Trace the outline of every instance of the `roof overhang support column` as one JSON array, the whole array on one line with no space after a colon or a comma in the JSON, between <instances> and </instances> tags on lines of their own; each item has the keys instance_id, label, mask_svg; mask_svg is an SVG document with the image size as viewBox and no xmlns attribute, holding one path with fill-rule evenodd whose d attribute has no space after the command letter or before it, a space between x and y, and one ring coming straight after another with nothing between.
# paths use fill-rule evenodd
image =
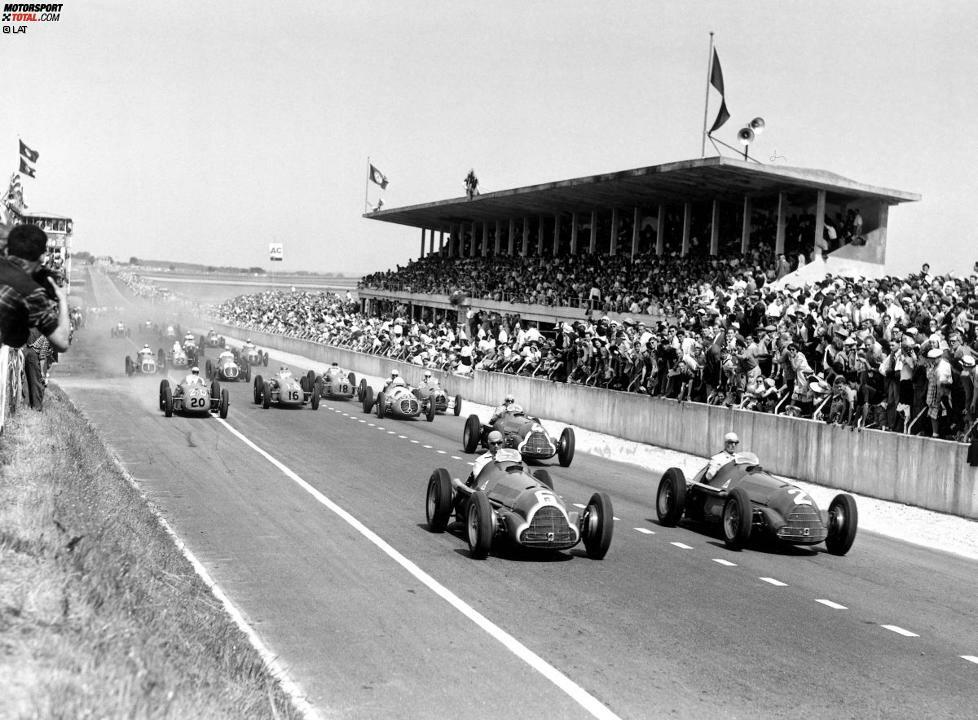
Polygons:
<instances>
[{"instance_id":1,"label":"roof overhang support column","mask_svg":"<svg viewBox=\"0 0 978 720\"><path fill-rule=\"evenodd\" d=\"M477 225L474 221L471 223L470 234L470 239L469 256L473 258L476 257L478 244L476 235L477 231Z\"/></svg>"},{"instance_id":2,"label":"roof overhang support column","mask_svg":"<svg viewBox=\"0 0 978 720\"><path fill-rule=\"evenodd\" d=\"M522 235L521 257L526 257L528 251L529 235L529 225L530 219L528 216L524 216L523 220Z\"/></svg>"},{"instance_id":3,"label":"roof overhang support column","mask_svg":"<svg viewBox=\"0 0 978 720\"><path fill-rule=\"evenodd\" d=\"M684 203L683 222L681 253L681 257L685 257L688 255L690 247L691 226L692 204L688 202Z\"/></svg>"},{"instance_id":4,"label":"roof overhang support column","mask_svg":"<svg viewBox=\"0 0 978 720\"><path fill-rule=\"evenodd\" d=\"M557 257L559 250L560 217L559 213L554 215L554 227L553 242L552 253L553 257Z\"/></svg>"},{"instance_id":5,"label":"roof overhang support column","mask_svg":"<svg viewBox=\"0 0 978 720\"><path fill-rule=\"evenodd\" d=\"M632 236L631 259L633 262L638 253L640 233L639 232L641 219L640 216L640 209L636 206L633 212L633 229Z\"/></svg>"},{"instance_id":6,"label":"roof overhang support column","mask_svg":"<svg viewBox=\"0 0 978 720\"><path fill-rule=\"evenodd\" d=\"M482 242L481 253L484 258L488 255L489 237L489 229L488 222L484 221L482 224Z\"/></svg>"},{"instance_id":7,"label":"roof overhang support column","mask_svg":"<svg viewBox=\"0 0 978 720\"><path fill-rule=\"evenodd\" d=\"M816 209L814 244L812 251L814 256L822 256L823 252L819 246L819 241L824 237L825 227L824 219L825 215L826 199L826 190L819 190L817 194Z\"/></svg>"},{"instance_id":8,"label":"roof overhang support column","mask_svg":"<svg viewBox=\"0 0 978 720\"><path fill-rule=\"evenodd\" d=\"M710 238L710 256L717 256L719 253L719 231L720 205L719 200L715 198L712 204L711 229Z\"/></svg>"},{"instance_id":9,"label":"roof overhang support column","mask_svg":"<svg viewBox=\"0 0 978 720\"><path fill-rule=\"evenodd\" d=\"M426 229L421 227L421 235L420 250L419 259L424 258L425 254L424 252L425 248L425 237Z\"/></svg>"},{"instance_id":10,"label":"roof overhang support column","mask_svg":"<svg viewBox=\"0 0 978 720\"><path fill-rule=\"evenodd\" d=\"M434 253L435 229L430 227L429 232L429 255Z\"/></svg>"},{"instance_id":11,"label":"roof overhang support column","mask_svg":"<svg viewBox=\"0 0 978 720\"><path fill-rule=\"evenodd\" d=\"M589 244L589 254L594 255L596 251L597 231L597 210L592 210L591 215L591 222Z\"/></svg>"},{"instance_id":12,"label":"roof overhang support column","mask_svg":"<svg viewBox=\"0 0 978 720\"><path fill-rule=\"evenodd\" d=\"M443 254L445 245L445 233L444 229L439 231L439 254Z\"/></svg>"},{"instance_id":13,"label":"roof overhang support column","mask_svg":"<svg viewBox=\"0 0 978 720\"><path fill-rule=\"evenodd\" d=\"M660 257L664 254L665 230L666 212L666 208L665 204L660 203L658 207L657 228L655 254Z\"/></svg>"},{"instance_id":14,"label":"roof overhang support column","mask_svg":"<svg viewBox=\"0 0 978 720\"><path fill-rule=\"evenodd\" d=\"M750 244L751 222L752 204L750 196L744 195L741 239L741 254L745 254L749 252Z\"/></svg>"},{"instance_id":15,"label":"roof overhang support column","mask_svg":"<svg viewBox=\"0 0 978 720\"><path fill-rule=\"evenodd\" d=\"M778 200L776 224L775 253L777 255L783 254L785 246L786 219L787 203L786 192L779 192L778 196Z\"/></svg>"},{"instance_id":16,"label":"roof overhang support column","mask_svg":"<svg viewBox=\"0 0 978 720\"><path fill-rule=\"evenodd\" d=\"M508 222L508 254L511 258L514 253L515 220L511 217Z\"/></svg>"},{"instance_id":17,"label":"roof overhang support column","mask_svg":"<svg viewBox=\"0 0 978 720\"><path fill-rule=\"evenodd\" d=\"M617 207L612 209L611 227L609 248L609 253L612 257L617 255L617 243L619 219L619 212Z\"/></svg>"},{"instance_id":18,"label":"roof overhang support column","mask_svg":"<svg viewBox=\"0 0 978 720\"><path fill-rule=\"evenodd\" d=\"M545 227L545 218L541 215L538 219L537 248L537 255L542 257L543 253L543 239Z\"/></svg>"},{"instance_id":19,"label":"roof overhang support column","mask_svg":"<svg viewBox=\"0 0 978 720\"><path fill-rule=\"evenodd\" d=\"M496 219L495 226L494 255L500 255L501 249L501 221Z\"/></svg>"},{"instance_id":20,"label":"roof overhang support column","mask_svg":"<svg viewBox=\"0 0 978 720\"><path fill-rule=\"evenodd\" d=\"M577 212L573 212L571 217L572 223L570 245L570 253L572 256L576 256L578 251L578 217Z\"/></svg>"}]
</instances>

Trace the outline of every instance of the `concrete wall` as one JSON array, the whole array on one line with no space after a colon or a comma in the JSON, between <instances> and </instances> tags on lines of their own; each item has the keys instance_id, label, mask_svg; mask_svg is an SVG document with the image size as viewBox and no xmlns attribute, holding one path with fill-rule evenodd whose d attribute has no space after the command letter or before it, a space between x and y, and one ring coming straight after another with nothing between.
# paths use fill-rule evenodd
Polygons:
<instances>
[{"instance_id":1,"label":"concrete wall","mask_svg":"<svg viewBox=\"0 0 978 720\"><path fill-rule=\"evenodd\" d=\"M772 472L831 487L978 520L978 468L967 465L967 445L873 430L857 432L812 421L670 400L502 374L477 372L469 379L439 372L446 392L480 404L497 405L508 391L532 414L633 441L642 442L702 456L712 455L720 447L723 434L731 430L740 434L743 449L755 452ZM247 331L248 335L259 345L309 357L324 364L334 361L358 373L385 376L396 366L409 383L420 382L422 369L409 364L296 339ZM238 339L246 332L226 325L218 330Z\"/></svg>"}]
</instances>

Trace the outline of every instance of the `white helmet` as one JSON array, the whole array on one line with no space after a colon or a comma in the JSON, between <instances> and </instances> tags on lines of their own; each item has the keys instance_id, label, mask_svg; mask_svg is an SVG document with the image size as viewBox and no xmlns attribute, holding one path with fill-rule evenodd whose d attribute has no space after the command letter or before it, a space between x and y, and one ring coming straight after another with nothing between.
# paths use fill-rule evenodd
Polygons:
<instances>
[{"instance_id":1,"label":"white helmet","mask_svg":"<svg viewBox=\"0 0 978 720\"><path fill-rule=\"evenodd\" d=\"M507 394L504 399L504 403L507 404L514 403L515 401L515 396L512 394Z\"/></svg>"},{"instance_id":2,"label":"white helmet","mask_svg":"<svg viewBox=\"0 0 978 720\"><path fill-rule=\"evenodd\" d=\"M427 379L431 378L432 374L430 370L425 370L423 374L423 378Z\"/></svg>"},{"instance_id":3,"label":"white helmet","mask_svg":"<svg viewBox=\"0 0 978 720\"><path fill-rule=\"evenodd\" d=\"M149 349L150 346L148 344L144 344L143 348L145 349Z\"/></svg>"},{"instance_id":4,"label":"white helmet","mask_svg":"<svg viewBox=\"0 0 978 720\"><path fill-rule=\"evenodd\" d=\"M393 378L397 378L399 375L399 371L396 369L395 369L391 371L391 377Z\"/></svg>"},{"instance_id":5,"label":"white helmet","mask_svg":"<svg viewBox=\"0 0 978 720\"><path fill-rule=\"evenodd\" d=\"M191 368L191 373L195 375L199 375L199 367L195 366Z\"/></svg>"},{"instance_id":6,"label":"white helmet","mask_svg":"<svg viewBox=\"0 0 978 720\"><path fill-rule=\"evenodd\" d=\"M739 438L737 434L733 432L730 432L724 435L724 444L731 443L735 444L739 444Z\"/></svg>"}]
</instances>

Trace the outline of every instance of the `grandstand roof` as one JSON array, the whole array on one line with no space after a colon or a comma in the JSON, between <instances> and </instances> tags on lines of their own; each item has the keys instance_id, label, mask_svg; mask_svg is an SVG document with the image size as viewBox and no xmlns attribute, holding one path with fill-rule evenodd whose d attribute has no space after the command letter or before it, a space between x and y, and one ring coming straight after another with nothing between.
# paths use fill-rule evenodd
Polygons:
<instances>
[{"instance_id":1,"label":"grandstand roof","mask_svg":"<svg viewBox=\"0 0 978 720\"><path fill-rule=\"evenodd\" d=\"M630 207L651 207L661 203L710 202L714 199L740 203L745 195L757 198L776 195L782 191L792 194L809 191L826 190L830 202L874 200L890 205L921 200L919 194L863 184L827 171L758 163L725 157L711 157L608 173L480 194L471 199L461 197L404 207L385 209L365 214L366 218L421 228L446 228L453 223L493 221L504 218L583 211L592 208Z\"/></svg>"}]
</instances>

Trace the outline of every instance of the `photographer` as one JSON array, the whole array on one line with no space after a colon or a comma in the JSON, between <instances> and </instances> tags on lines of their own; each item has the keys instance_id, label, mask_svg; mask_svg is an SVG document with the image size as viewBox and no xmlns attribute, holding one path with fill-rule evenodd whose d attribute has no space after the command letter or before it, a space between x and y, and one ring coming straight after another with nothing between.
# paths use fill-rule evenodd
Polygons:
<instances>
[{"instance_id":1,"label":"photographer","mask_svg":"<svg viewBox=\"0 0 978 720\"><path fill-rule=\"evenodd\" d=\"M35 326L57 351L68 350L70 325L66 293L50 270L41 266L41 258L47 250L47 234L37 226L24 224L13 227L8 237L6 257L0 257L0 339L4 344L14 347L23 347L28 341L30 329Z\"/></svg>"}]
</instances>

